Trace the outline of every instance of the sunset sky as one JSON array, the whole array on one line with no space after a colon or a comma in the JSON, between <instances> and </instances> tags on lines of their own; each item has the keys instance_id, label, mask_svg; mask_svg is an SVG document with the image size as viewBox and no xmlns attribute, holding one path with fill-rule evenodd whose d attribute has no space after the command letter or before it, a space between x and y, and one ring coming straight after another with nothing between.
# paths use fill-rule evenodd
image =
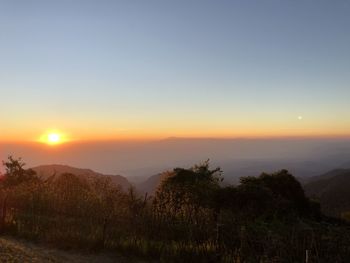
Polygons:
<instances>
[{"instance_id":1,"label":"sunset sky","mask_svg":"<svg viewBox=\"0 0 350 263\"><path fill-rule=\"evenodd\" d=\"M172 136L185 137L256 137L291 136L350 136L350 1L260 1L207 1L201 0L151 1L77 1L38 1L0 0L0 141L36 141L49 132L57 132L69 140L106 140L164 138Z\"/></svg>"}]
</instances>

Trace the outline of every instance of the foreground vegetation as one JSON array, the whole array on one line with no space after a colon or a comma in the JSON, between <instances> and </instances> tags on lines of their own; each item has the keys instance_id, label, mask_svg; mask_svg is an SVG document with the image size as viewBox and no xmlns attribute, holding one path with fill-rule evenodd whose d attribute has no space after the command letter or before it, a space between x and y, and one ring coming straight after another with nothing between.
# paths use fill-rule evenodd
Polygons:
<instances>
[{"instance_id":1,"label":"foreground vegetation","mask_svg":"<svg viewBox=\"0 0 350 263\"><path fill-rule=\"evenodd\" d=\"M120 256L116 253L105 252L97 253L90 253L87 251L67 251L48 246L44 244L40 244L8 236L2 236L0 239L0 262L3 263L75 263L144 263L147 262L133 258Z\"/></svg>"},{"instance_id":2,"label":"foreground vegetation","mask_svg":"<svg viewBox=\"0 0 350 263\"><path fill-rule=\"evenodd\" d=\"M68 174L41 179L31 170L26 170L22 162L11 157L4 164L6 172L1 178L0 187L0 230L4 232L52 244L65 249L86 248L90 250L109 249L130 255L135 255L167 262L350 262L350 231L347 225L337 220L326 218L321 214L319 205L306 198L299 182L285 170L272 174L263 174L258 177L242 177L239 186L222 186L222 172L219 168L211 170L208 162L188 169L178 168L166 173L165 179L161 184L154 196L140 196L132 189L125 193L117 186L112 184L109 178L84 178Z\"/></svg>"}]
</instances>

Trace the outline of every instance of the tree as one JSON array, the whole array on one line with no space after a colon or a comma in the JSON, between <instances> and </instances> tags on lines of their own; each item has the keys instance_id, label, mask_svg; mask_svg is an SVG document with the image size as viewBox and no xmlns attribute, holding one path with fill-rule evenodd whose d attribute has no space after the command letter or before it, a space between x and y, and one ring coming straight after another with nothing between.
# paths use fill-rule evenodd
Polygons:
<instances>
[{"instance_id":1,"label":"tree","mask_svg":"<svg viewBox=\"0 0 350 263\"><path fill-rule=\"evenodd\" d=\"M9 200L12 195L12 208L18 207L21 203L16 201L16 199L19 200L20 194L14 194L15 192L20 193L22 197L24 194L32 192L34 184L38 182L39 180L34 170L28 169L24 169L25 164L21 158L16 159L11 156L9 156L7 161L3 161L3 165L5 169L5 173L2 178L1 184L0 184L2 200L1 219L0 226L2 229L5 225L7 214Z\"/></svg>"},{"instance_id":2,"label":"tree","mask_svg":"<svg viewBox=\"0 0 350 263\"><path fill-rule=\"evenodd\" d=\"M154 202L157 208L166 213L172 216L180 215L186 217L191 221L200 208L211 208L214 204L214 193L220 188L219 184L222 180L222 172L220 168L212 169L214 170L209 169L209 160L201 164L188 169L180 168L176 168L171 172L167 172L167 175L156 192Z\"/></svg>"},{"instance_id":3,"label":"tree","mask_svg":"<svg viewBox=\"0 0 350 263\"><path fill-rule=\"evenodd\" d=\"M278 172L270 174L264 173L257 177L241 177L241 183L238 187L239 194L241 195L240 199L246 208L252 207L256 210L257 214L267 214L272 213L276 215L284 215L288 213L295 213L301 216L307 215L310 211L310 206L309 201L306 197L303 189L300 183L286 170L282 170Z\"/></svg>"},{"instance_id":4,"label":"tree","mask_svg":"<svg viewBox=\"0 0 350 263\"><path fill-rule=\"evenodd\" d=\"M36 172L31 169L24 169L25 164L22 160L21 158L16 159L11 156L9 156L7 161L3 161L3 165L5 168L5 173L3 179L3 183L5 187L10 187L15 186L24 182L37 179L36 174Z\"/></svg>"}]
</instances>

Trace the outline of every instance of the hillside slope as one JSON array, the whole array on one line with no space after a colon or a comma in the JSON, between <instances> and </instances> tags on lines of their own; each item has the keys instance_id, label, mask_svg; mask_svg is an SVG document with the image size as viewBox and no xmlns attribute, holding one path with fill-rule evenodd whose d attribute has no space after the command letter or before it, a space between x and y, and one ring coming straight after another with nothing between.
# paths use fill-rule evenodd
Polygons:
<instances>
[{"instance_id":1,"label":"hillside slope","mask_svg":"<svg viewBox=\"0 0 350 263\"><path fill-rule=\"evenodd\" d=\"M55 164L51 165L44 165L31 168L36 172L38 176L45 178L54 175L58 176L65 173L70 173L79 176L93 177L97 176L102 177L107 177L111 178L112 182L116 184L116 185L120 185L124 190L127 190L131 185L128 180L124 177L120 175L107 175L96 172L90 169L85 169L77 168L65 165L60 165Z\"/></svg>"},{"instance_id":2,"label":"hillside slope","mask_svg":"<svg viewBox=\"0 0 350 263\"><path fill-rule=\"evenodd\" d=\"M322 211L326 214L332 216L340 217L343 212L350 211L350 169L338 169L329 172L323 175L315 177L312 181L304 186L305 191L308 196L316 199L320 202Z\"/></svg>"}]
</instances>

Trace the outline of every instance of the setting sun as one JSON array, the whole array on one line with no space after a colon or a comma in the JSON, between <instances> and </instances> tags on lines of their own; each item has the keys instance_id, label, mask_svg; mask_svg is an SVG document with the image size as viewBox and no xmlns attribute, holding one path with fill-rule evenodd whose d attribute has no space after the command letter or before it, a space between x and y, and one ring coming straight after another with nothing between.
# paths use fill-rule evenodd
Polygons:
<instances>
[{"instance_id":1,"label":"setting sun","mask_svg":"<svg viewBox=\"0 0 350 263\"><path fill-rule=\"evenodd\" d=\"M51 134L49 134L48 137L48 142L52 144L56 144L60 142L60 138L61 139L59 134L53 133Z\"/></svg>"},{"instance_id":2,"label":"setting sun","mask_svg":"<svg viewBox=\"0 0 350 263\"><path fill-rule=\"evenodd\" d=\"M41 136L39 140L42 144L43 143L50 145L56 145L61 144L67 141L67 139L65 135L59 132L55 131L50 131L52 132L48 132Z\"/></svg>"}]
</instances>

